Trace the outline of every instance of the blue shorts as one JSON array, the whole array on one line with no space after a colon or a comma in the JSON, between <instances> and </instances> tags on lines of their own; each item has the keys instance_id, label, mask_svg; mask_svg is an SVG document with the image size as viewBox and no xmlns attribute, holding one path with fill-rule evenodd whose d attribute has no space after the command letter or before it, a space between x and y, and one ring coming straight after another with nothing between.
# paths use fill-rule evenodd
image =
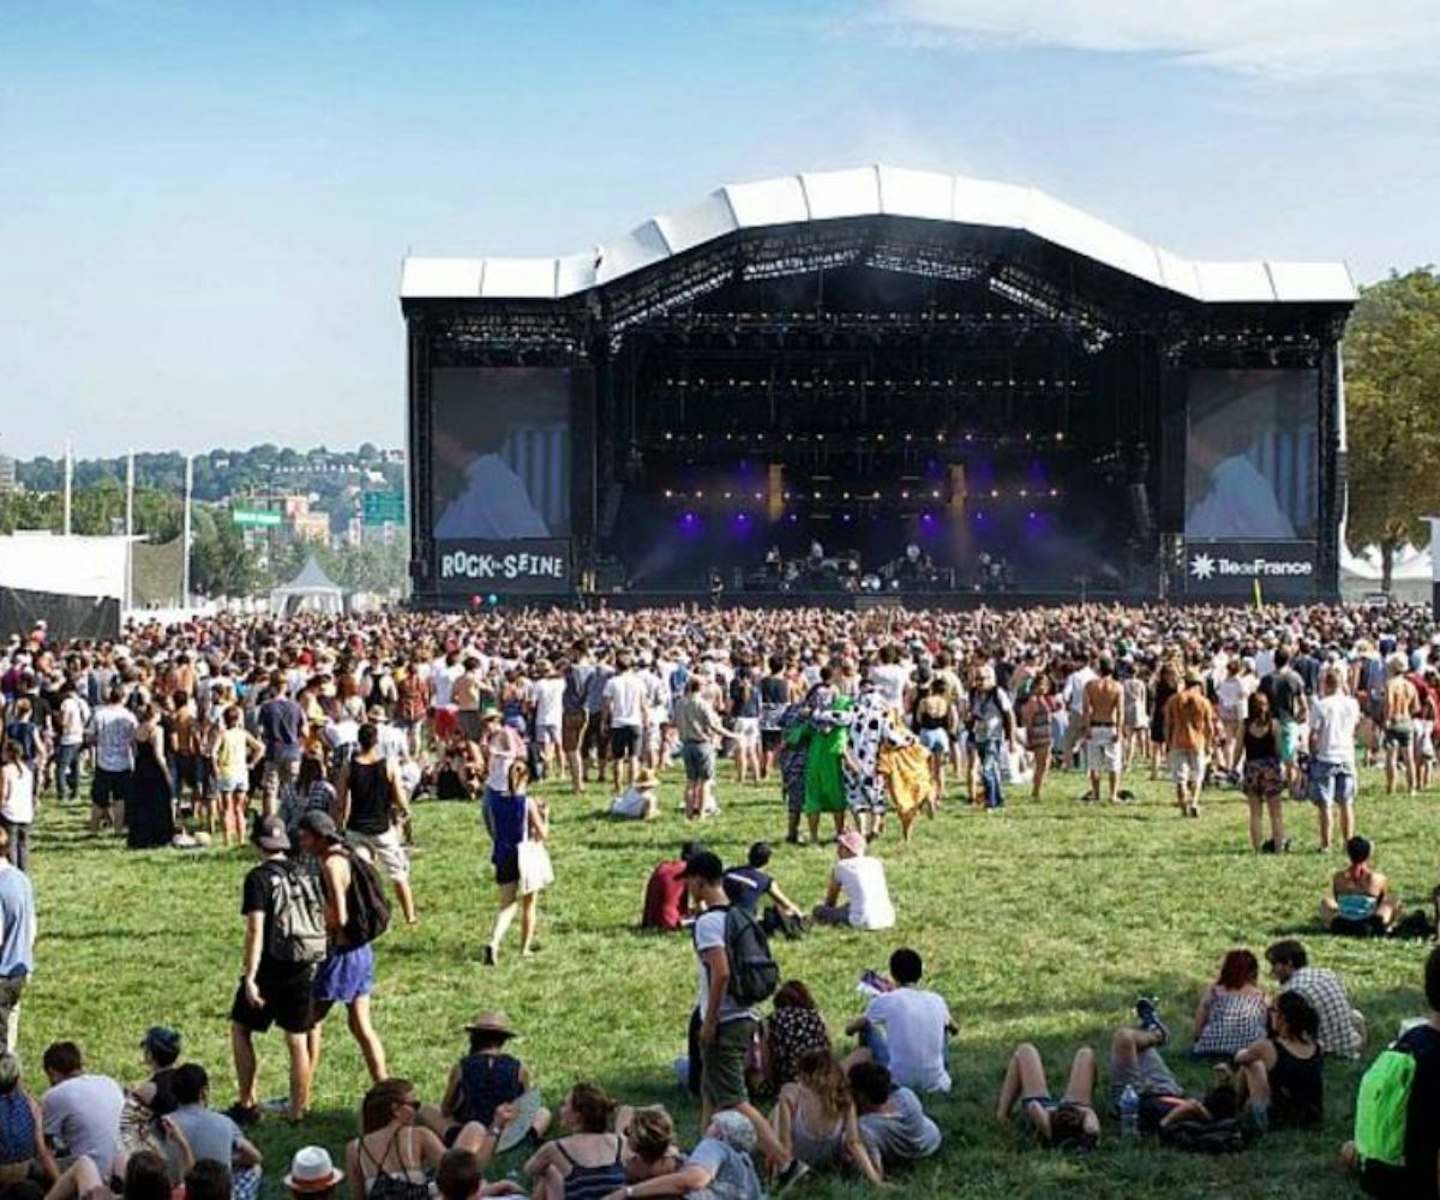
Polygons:
<instances>
[{"instance_id":1,"label":"blue shorts","mask_svg":"<svg viewBox=\"0 0 1440 1200\"><path fill-rule=\"evenodd\" d=\"M316 974L314 985L314 999L323 1002L349 1004L372 991L374 980L374 962L372 946L368 943L355 948L335 951L322 962Z\"/></svg>"},{"instance_id":2,"label":"blue shorts","mask_svg":"<svg viewBox=\"0 0 1440 1200\"><path fill-rule=\"evenodd\" d=\"M1327 808L1336 805L1350 805L1354 800L1356 785L1354 769L1350 764L1317 760L1311 762L1309 776L1311 800L1318 806Z\"/></svg>"}]
</instances>

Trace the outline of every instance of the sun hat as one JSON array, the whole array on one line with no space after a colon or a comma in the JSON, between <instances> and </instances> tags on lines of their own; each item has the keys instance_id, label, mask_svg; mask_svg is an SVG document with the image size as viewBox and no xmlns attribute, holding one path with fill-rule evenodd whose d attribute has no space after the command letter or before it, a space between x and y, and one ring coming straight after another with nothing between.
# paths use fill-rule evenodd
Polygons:
<instances>
[{"instance_id":1,"label":"sun hat","mask_svg":"<svg viewBox=\"0 0 1440 1200\"><path fill-rule=\"evenodd\" d=\"M863 856L866 850L866 842L864 836L854 829L848 829L837 837L837 850L843 850L856 857Z\"/></svg>"},{"instance_id":2,"label":"sun hat","mask_svg":"<svg viewBox=\"0 0 1440 1200\"><path fill-rule=\"evenodd\" d=\"M488 1032L508 1037L514 1037L518 1034L511 1026L505 1013L498 1010L492 1010L481 1013L465 1026L466 1030L472 1032Z\"/></svg>"},{"instance_id":3,"label":"sun hat","mask_svg":"<svg viewBox=\"0 0 1440 1200\"><path fill-rule=\"evenodd\" d=\"M332 1189L345 1178L344 1172L336 1169L328 1152L324 1147L306 1146L298 1149L292 1159L290 1170L283 1178L283 1184L293 1192L320 1192Z\"/></svg>"}]
</instances>

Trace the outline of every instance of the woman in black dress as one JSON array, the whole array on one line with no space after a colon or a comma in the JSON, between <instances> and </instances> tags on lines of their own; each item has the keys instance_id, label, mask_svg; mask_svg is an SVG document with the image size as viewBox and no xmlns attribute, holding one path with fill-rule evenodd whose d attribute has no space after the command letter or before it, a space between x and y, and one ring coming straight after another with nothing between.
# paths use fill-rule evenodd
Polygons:
<instances>
[{"instance_id":1,"label":"woman in black dress","mask_svg":"<svg viewBox=\"0 0 1440 1200\"><path fill-rule=\"evenodd\" d=\"M146 704L139 713L139 725L136 731L135 769L131 799L127 807L128 834L127 844L130 849L151 848L170 845L174 834L171 785L164 752L163 735L158 712L152 704Z\"/></svg>"}]
</instances>

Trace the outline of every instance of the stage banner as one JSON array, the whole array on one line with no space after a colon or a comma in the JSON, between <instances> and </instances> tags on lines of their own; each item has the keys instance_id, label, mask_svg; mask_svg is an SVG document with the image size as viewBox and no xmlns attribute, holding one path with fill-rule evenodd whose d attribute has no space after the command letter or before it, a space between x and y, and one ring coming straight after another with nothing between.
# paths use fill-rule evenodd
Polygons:
<instances>
[{"instance_id":1,"label":"stage banner","mask_svg":"<svg viewBox=\"0 0 1440 1200\"><path fill-rule=\"evenodd\" d=\"M448 595L486 595L493 592L501 596L514 593L553 594L568 593L573 589L571 547L569 539L508 539L504 540L440 539L435 542L435 581L437 593Z\"/></svg>"},{"instance_id":2,"label":"stage banner","mask_svg":"<svg viewBox=\"0 0 1440 1200\"><path fill-rule=\"evenodd\" d=\"M1185 545L1186 593L1192 597L1236 598L1253 599L1258 588L1264 600L1293 600L1313 597L1316 586L1316 543L1311 541L1264 542L1248 541L1188 540Z\"/></svg>"}]
</instances>

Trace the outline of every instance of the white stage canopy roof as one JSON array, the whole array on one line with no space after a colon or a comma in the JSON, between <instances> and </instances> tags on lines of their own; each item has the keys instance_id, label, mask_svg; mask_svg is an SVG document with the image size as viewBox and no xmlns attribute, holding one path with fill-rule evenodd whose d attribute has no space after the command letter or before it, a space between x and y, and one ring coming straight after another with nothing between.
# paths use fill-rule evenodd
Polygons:
<instances>
[{"instance_id":1,"label":"white stage canopy roof","mask_svg":"<svg viewBox=\"0 0 1440 1200\"><path fill-rule=\"evenodd\" d=\"M563 299L626 276L741 230L871 216L892 216L1024 232L1177 294L1208 303L1354 302L1358 292L1344 262L1192 261L1137 238L1036 189L940 173L879 166L797 175L722 187L691 207L655 217L625 235L582 252L555 258L407 258L402 270L401 299Z\"/></svg>"}]
</instances>

